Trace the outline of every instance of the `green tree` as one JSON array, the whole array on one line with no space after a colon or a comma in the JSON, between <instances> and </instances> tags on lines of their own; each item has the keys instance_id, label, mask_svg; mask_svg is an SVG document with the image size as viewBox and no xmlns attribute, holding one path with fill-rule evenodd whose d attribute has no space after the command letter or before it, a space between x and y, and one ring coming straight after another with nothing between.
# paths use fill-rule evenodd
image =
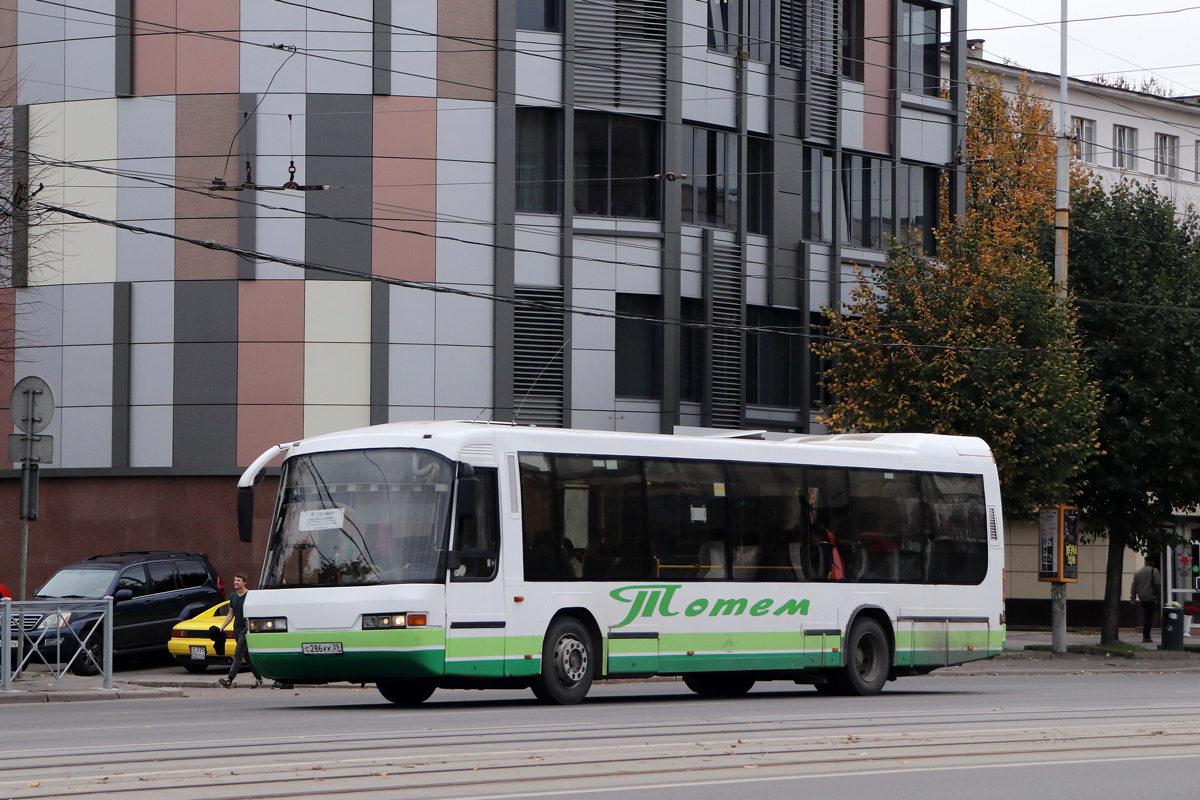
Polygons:
<instances>
[{"instance_id":1,"label":"green tree","mask_svg":"<svg viewBox=\"0 0 1200 800\"><path fill-rule=\"evenodd\" d=\"M860 280L844 313L827 310L827 340L816 349L830 364L822 383L835 399L822 418L835 431L921 431L979 436L993 448L1009 513L1025 517L1039 504L1069 501L1076 495L1083 468L1095 451L1095 421L1100 403L1075 340L1075 311L1055 298L1051 266L1039 256L1039 234L1053 212L1055 141L1049 108L1025 80L1010 96L993 77L974 74L968 96L967 135L967 206L961 218L944 222L934 232L939 256L928 259L912 241L892 243L885 264Z\"/></svg>"},{"instance_id":2,"label":"green tree","mask_svg":"<svg viewBox=\"0 0 1200 800\"><path fill-rule=\"evenodd\" d=\"M1099 384L1105 402L1099 417L1100 456L1088 467L1082 501L1087 527L1109 536L1101 636L1104 643L1117 641L1125 548L1152 555L1172 542L1161 527L1175 509L1192 508L1200 501L1200 250L1200 235L1194 215L1179 216L1173 204L1151 187L1123 183L1107 191L1094 182L1073 195L1069 280L1079 307L1079 335L1091 350L1092 376Z\"/></svg>"}]
</instances>

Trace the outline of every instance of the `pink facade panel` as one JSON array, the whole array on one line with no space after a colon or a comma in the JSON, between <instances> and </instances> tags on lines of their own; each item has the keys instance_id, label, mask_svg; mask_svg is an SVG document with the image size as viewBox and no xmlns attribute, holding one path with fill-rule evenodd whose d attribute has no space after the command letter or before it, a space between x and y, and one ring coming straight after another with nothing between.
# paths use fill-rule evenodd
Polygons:
<instances>
[{"instance_id":1,"label":"pink facade panel","mask_svg":"<svg viewBox=\"0 0 1200 800\"><path fill-rule=\"evenodd\" d=\"M143 96L176 94L176 44L178 23L176 7L176 0L133 0L132 72L133 94Z\"/></svg>"},{"instance_id":2,"label":"pink facade panel","mask_svg":"<svg viewBox=\"0 0 1200 800\"><path fill-rule=\"evenodd\" d=\"M890 68L892 61L892 0L865 0L863 17L864 35L864 148L872 152L890 153L892 149L890 122L892 115L892 102L893 88Z\"/></svg>"},{"instance_id":3,"label":"pink facade panel","mask_svg":"<svg viewBox=\"0 0 1200 800\"><path fill-rule=\"evenodd\" d=\"M237 194L204 191L213 177L221 177L233 185L242 181L236 157L225 159L230 148L237 152L236 137L241 117L237 95L180 96L176 104L176 160L177 182L181 190L176 192L176 234L195 240L212 241L231 246L237 246L238 214ZM237 279L239 259L231 253L208 249L189 242L176 242L175 278L181 280L204 279Z\"/></svg>"},{"instance_id":4,"label":"pink facade panel","mask_svg":"<svg viewBox=\"0 0 1200 800\"><path fill-rule=\"evenodd\" d=\"M440 0L437 4L438 47L437 74L439 80L437 94L444 98L489 101L494 99L495 77L495 0Z\"/></svg>"},{"instance_id":5,"label":"pink facade panel","mask_svg":"<svg viewBox=\"0 0 1200 800\"><path fill-rule=\"evenodd\" d=\"M261 281L244 281L239 284L239 316L238 323L239 339L244 342L304 342L304 281L265 280Z\"/></svg>"},{"instance_id":6,"label":"pink facade panel","mask_svg":"<svg viewBox=\"0 0 1200 800\"><path fill-rule=\"evenodd\" d=\"M198 33L181 33L177 40L178 94L235 93L239 91L240 73L240 0L178 0L178 28Z\"/></svg>"},{"instance_id":7,"label":"pink facade panel","mask_svg":"<svg viewBox=\"0 0 1200 800\"><path fill-rule=\"evenodd\" d=\"M375 211L372 251L372 270L375 275L418 281L433 281L435 277L437 119L436 100L432 98L398 97L376 97L374 111L373 204Z\"/></svg>"},{"instance_id":8,"label":"pink facade panel","mask_svg":"<svg viewBox=\"0 0 1200 800\"><path fill-rule=\"evenodd\" d=\"M304 362L304 281L247 281L239 284L238 410L237 421L237 458L240 465L249 464L271 445L303 436Z\"/></svg>"},{"instance_id":9,"label":"pink facade panel","mask_svg":"<svg viewBox=\"0 0 1200 800\"><path fill-rule=\"evenodd\" d=\"M0 0L0 48L6 54L16 53L14 49L18 41L18 25L17 0ZM15 80L17 76L17 58L12 55L6 55L0 62L0 89L5 95L12 94L11 99L5 96L0 96L0 106L10 106L15 104Z\"/></svg>"}]
</instances>

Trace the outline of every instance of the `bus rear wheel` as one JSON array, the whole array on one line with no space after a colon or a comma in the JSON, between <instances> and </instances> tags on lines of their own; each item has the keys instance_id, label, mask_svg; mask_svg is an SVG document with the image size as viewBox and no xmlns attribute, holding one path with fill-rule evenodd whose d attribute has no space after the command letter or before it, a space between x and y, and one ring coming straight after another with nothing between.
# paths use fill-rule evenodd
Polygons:
<instances>
[{"instance_id":1,"label":"bus rear wheel","mask_svg":"<svg viewBox=\"0 0 1200 800\"><path fill-rule=\"evenodd\" d=\"M596 666L591 638L585 627L574 617L563 617L552 622L544 639L542 657L541 674L535 678L531 687L537 698L543 703L563 705L577 704L583 700L592 685Z\"/></svg>"},{"instance_id":2,"label":"bus rear wheel","mask_svg":"<svg viewBox=\"0 0 1200 800\"><path fill-rule=\"evenodd\" d=\"M723 697L736 697L741 696L749 692L756 682L753 678L732 673L720 674L689 674L683 676L683 681L690 690L702 696Z\"/></svg>"},{"instance_id":3,"label":"bus rear wheel","mask_svg":"<svg viewBox=\"0 0 1200 800\"><path fill-rule=\"evenodd\" d=\"M403 680L381 680L376 682L377 688L385 699L398 706L415 706L421 704L431 696L436 689L436 685L431 681L407 679Z\"/></svg>"},{"instance_id":4,"label":"bus rear wheel","mask_svg":"<svg viewBox=\"0 0 1200 800\"><path fill-rule=\"evenodd\" d=\"M839 694L854 696L870 696L879 694L887 680L891 663L891 653L887 637L881 625L874 618L860 617L853 625L846 642L845 655L847 664L830 675L832 685L838 689Z\"/></svg>"}]
</instances>

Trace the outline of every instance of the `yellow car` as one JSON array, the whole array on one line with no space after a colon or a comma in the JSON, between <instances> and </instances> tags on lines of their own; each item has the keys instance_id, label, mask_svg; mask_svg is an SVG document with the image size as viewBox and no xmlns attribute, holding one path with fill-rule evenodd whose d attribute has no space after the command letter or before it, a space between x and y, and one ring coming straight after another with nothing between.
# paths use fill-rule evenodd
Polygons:
<instances>
[{"instance_id":1,"label":"yellow car","mask_svg":"<svg viewBox=\"0 0 1200 800\"><path fill-rule=\"evenodd\" d=\"M171 637L167 644L170 654L176 658L188 672L203 673L211 665L228 666L231 662L236 643L229 628L225 632L229 639L225 642L224 655L218 652L208 630L214 626L219 628L229 610L229 601L225 601L202 612L191 619L178 623L173 627Z\"/></svg>"}]
</instances>

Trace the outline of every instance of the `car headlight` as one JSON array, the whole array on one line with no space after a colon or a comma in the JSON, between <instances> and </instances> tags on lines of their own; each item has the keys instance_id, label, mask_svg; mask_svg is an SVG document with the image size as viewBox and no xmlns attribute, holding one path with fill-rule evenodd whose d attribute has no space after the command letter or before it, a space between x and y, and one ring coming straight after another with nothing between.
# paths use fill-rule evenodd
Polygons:
<instances>
[{"instance_id":1,"label":"car headlight","mask_svg":"<svg viewBox=\"0 0 1200 800\"><path fill-rule=\"evenodd\" d=\"M287 632L288 628L287 619L284 617L276 618L247 618L247 628L249 632L261 633L274 632Z\"/></svg>"},{"instance_id":2,"label":"car headlight","mask_svg":"<svg viewBox=\"0 0 1200 800\"><path fill-rule=\"evenodd\" d=\"M72 612L67 611L65 612L56 612L49 614L42 618L35 627L36 630L42 630L61 627L65 626L72 616Z\"/></svg>"}]
</instances>

